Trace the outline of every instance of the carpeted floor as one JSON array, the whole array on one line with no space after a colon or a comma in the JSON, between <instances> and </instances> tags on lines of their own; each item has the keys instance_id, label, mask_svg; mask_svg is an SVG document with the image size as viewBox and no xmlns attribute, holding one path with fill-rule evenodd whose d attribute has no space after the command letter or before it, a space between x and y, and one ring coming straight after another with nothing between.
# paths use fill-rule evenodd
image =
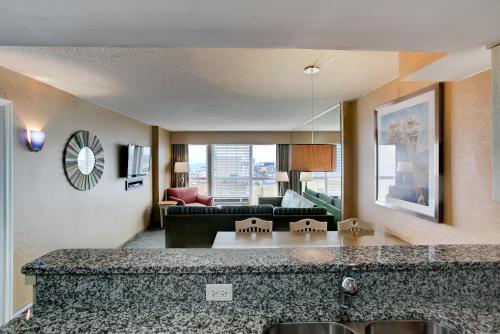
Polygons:
<instances>
[{"instance_id":1,"label":"carpeted floor","mask_svg":"<svg viewBox=\"0 0 500 334\"><path fill-rule=\"evenodd\" d=\"M124 246L124 248L166 248L165 241L165 230L159 229L155 229L153 230L147 230L139 235L134 239Z\"/></svg>"}]
</instances>

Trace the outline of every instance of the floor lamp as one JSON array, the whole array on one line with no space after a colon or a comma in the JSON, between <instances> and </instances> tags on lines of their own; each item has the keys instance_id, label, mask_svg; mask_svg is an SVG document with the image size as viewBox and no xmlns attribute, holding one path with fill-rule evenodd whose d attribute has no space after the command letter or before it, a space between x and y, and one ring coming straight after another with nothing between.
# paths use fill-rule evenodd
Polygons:
<instances>
[{"instance_id":1,"label":"floor lamp","mask_svg":"<svg viewBox=\"0 0 500 334\"><path fill-rule=\"evenodd\" d=\"M174 169L174 173L182 174L181 175L181 187L186 187L186 182L185 173L188 173L189 171L189 163L187 162L175 162Z\"/></svg>"},{"instance_id":2,"label":"floor lamp","mask_svg":"<svg viewBox=\"0 0 500 334\"><path fill-rule=\"evenodd\" d=\"M312 172L301 172L300 175L299 181L300 179L300 181L305 183L305 190L307 190L307 183L310 182L314 181L313 174Z\"/></svg>"},{"instance_id":3,"label":"floor lamp","mask_svg":"<svg viewBox=\"0 0 500 334\"><path fill-rule=\"evenodd\" d=\"M283 196L285 193L287 188L285 187L285 183L289 183L289 179L288 172L278 171L280 172L276 172L276 178L275 178L278 184L278 194L279 196Z\"/></svg>"}]
</instances>

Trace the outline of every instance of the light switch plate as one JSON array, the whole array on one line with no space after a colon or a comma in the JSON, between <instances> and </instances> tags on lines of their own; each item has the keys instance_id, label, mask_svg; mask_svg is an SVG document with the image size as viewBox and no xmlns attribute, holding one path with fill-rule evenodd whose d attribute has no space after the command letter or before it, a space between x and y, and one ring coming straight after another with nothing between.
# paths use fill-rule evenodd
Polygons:
<instances>
[{"instance_id":1,"label":"light switch plate","mask_svg":"<svg viewBox=\"0 0 500 334\"><path fill-rule=\"evenodd\" d=\"M233 301L232 284L206 284L206 301Z\"/></svg>"}]
</instances>

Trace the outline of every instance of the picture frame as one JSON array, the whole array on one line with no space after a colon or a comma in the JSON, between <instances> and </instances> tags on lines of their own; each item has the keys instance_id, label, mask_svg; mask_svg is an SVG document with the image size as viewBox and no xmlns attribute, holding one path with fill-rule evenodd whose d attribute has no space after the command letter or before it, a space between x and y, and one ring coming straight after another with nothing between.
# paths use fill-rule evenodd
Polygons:
<instances>
[{"instance_id":1,"label":"picture frame","mask_svg":"<svg viewBox=\"0 0 500 334\"><path fill-rule=\"evenodd\" d=\"M382 206L434 222L442 222L442 139L443 85L439 83L423 89L375 108L374 112L375 120L375 203Z\"/></svg>"}]
</instances>

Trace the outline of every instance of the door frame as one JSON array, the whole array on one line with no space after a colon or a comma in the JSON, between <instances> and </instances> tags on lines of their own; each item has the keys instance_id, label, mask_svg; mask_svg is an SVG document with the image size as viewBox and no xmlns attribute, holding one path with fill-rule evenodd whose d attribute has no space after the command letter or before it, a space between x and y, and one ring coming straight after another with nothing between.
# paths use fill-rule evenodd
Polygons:
<instances>
[{"instance_id":1,"label":"door frame","mask_svg":"<svg viewBox=\"0 0 500 334\"><path fill-rule=\"evenodd\" d=\"M0 208L1 215L0 238L0 325L5 323L12 318L13 300L13 201L13 125L12 102L4 99L0 99L0 176Z\"/></svg>"}]
</instances>

